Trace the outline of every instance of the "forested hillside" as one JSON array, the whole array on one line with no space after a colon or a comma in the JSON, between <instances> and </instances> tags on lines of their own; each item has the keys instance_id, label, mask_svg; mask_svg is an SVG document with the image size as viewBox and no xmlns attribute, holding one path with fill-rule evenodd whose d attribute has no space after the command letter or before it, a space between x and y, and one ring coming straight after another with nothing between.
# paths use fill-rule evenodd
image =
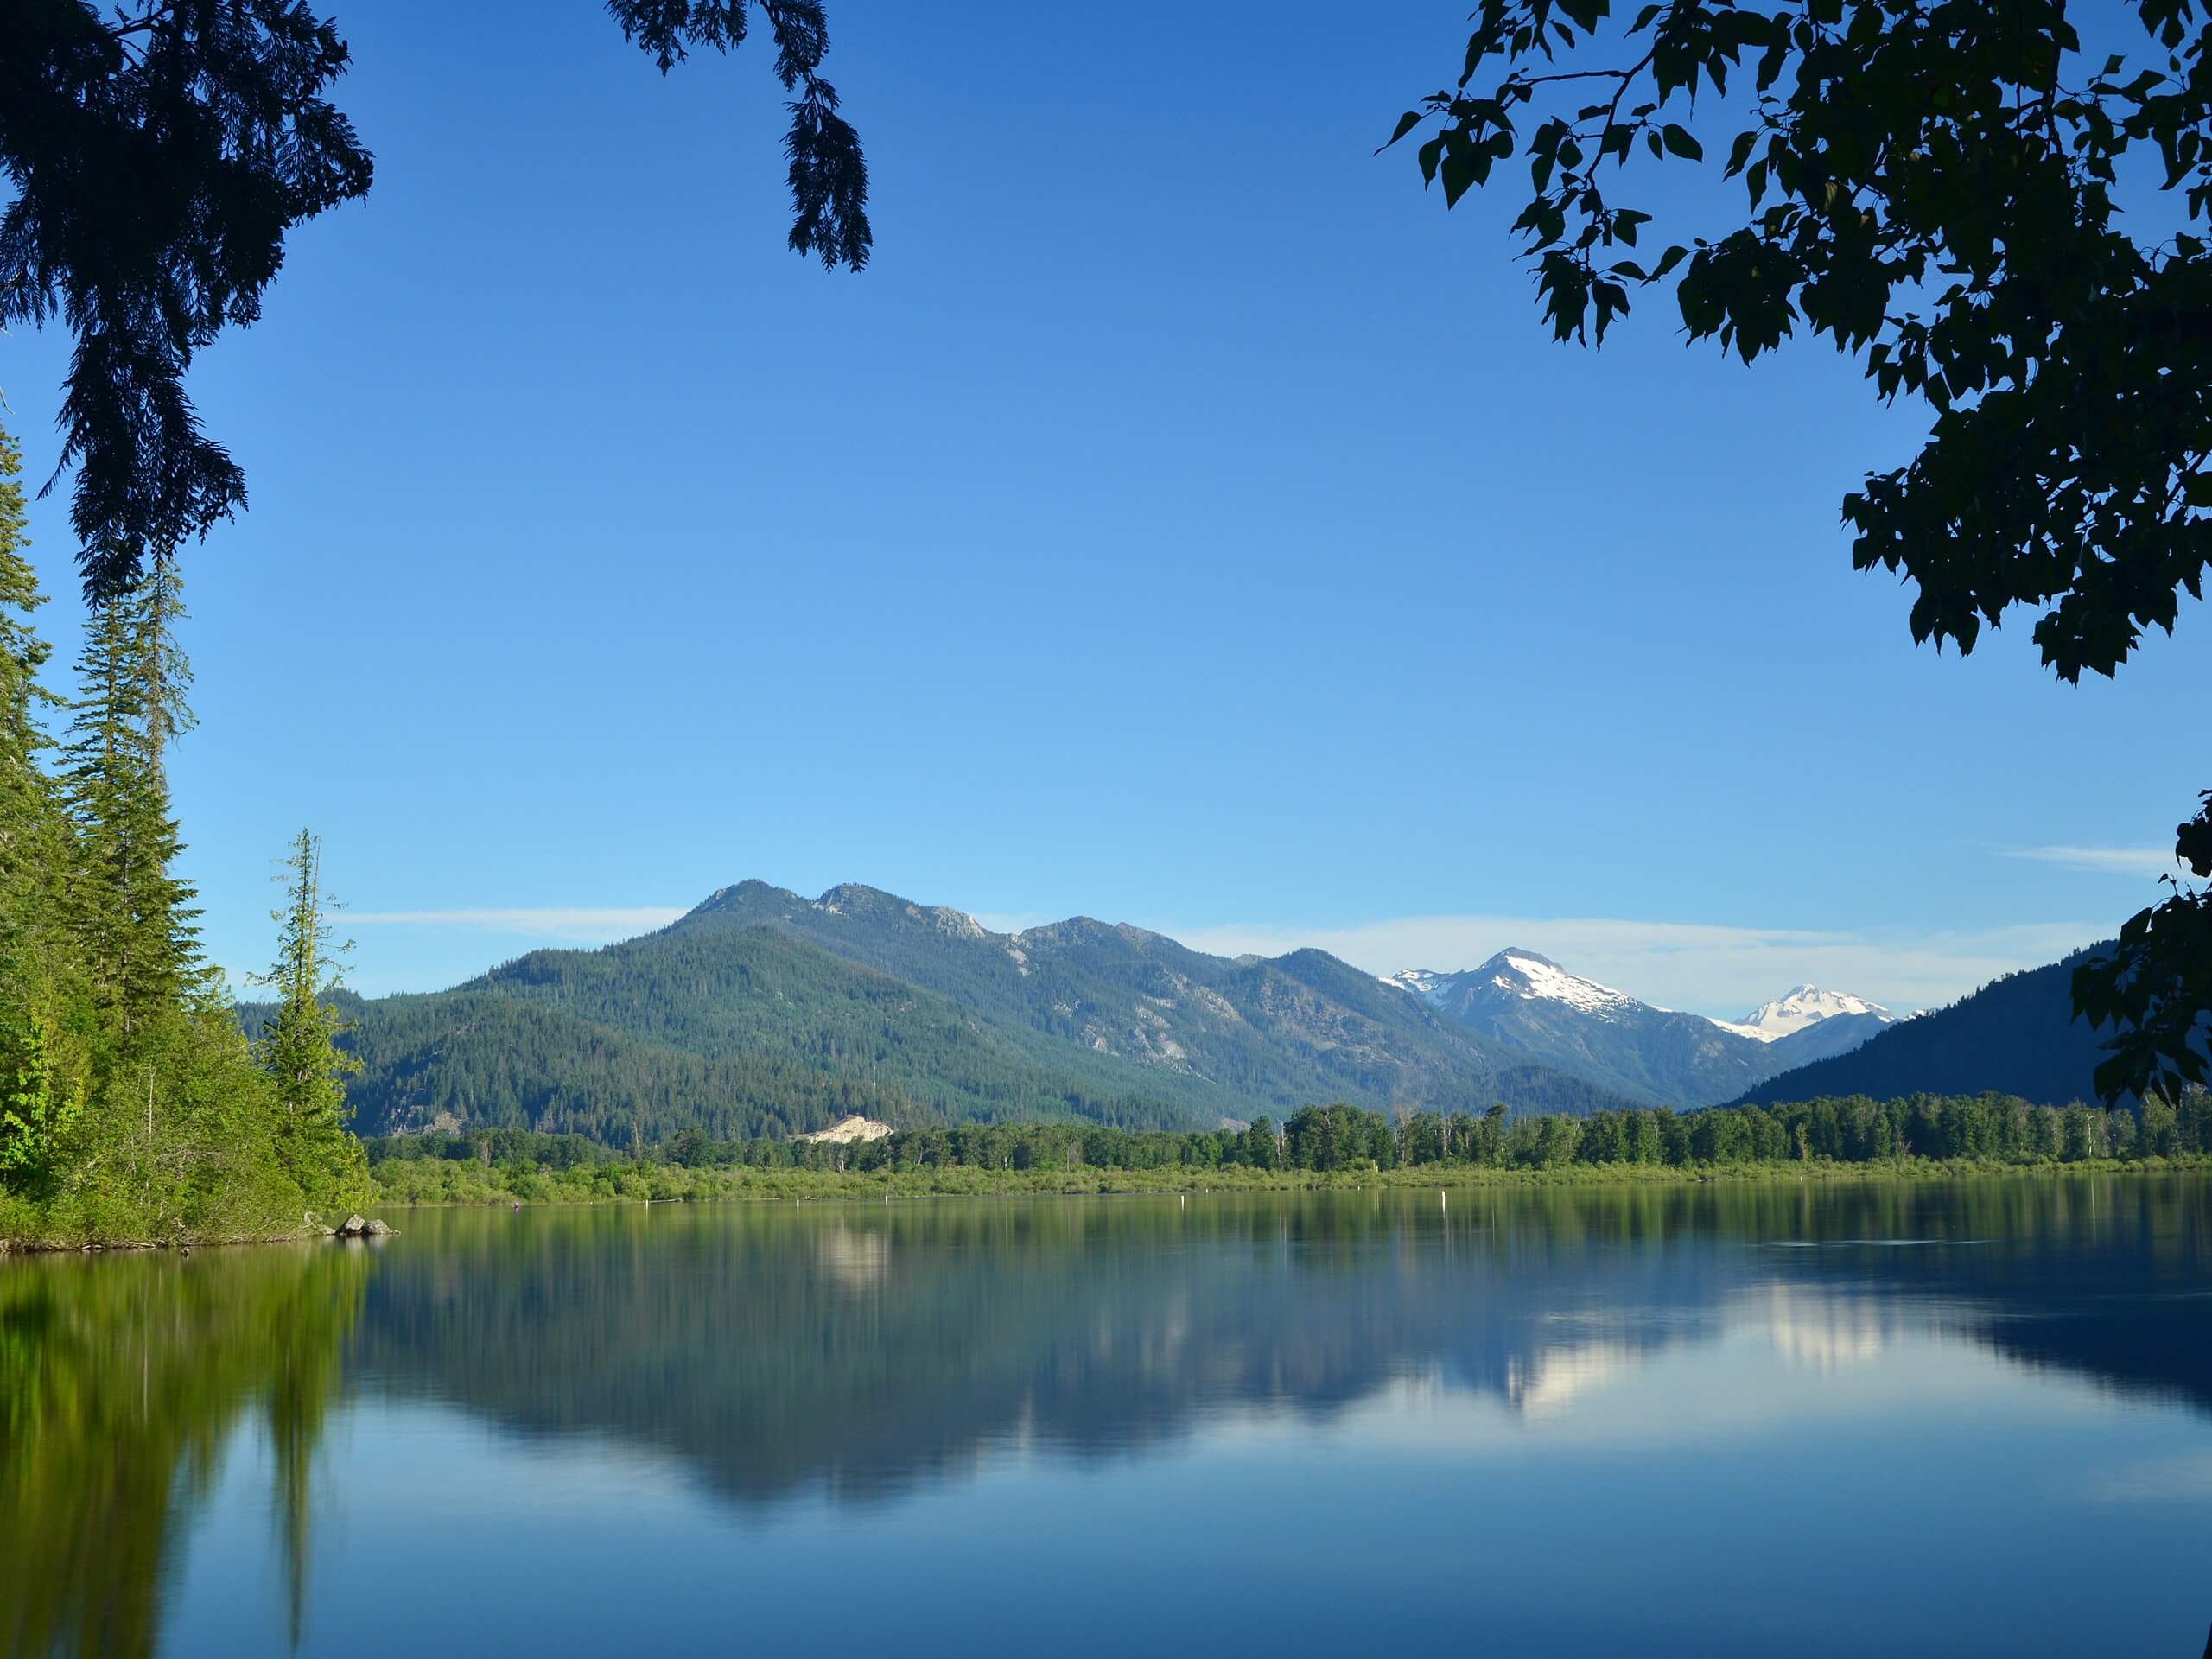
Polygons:
<instances>
[{"instance_id":1,"label":"forested hillside","mask_svg":"<svg viewBox=\"0 0 2212 1659\"><path fill-rule=\"evenodd\" d=\"M616 1149L643 1148L692 1128L723 1142L783 1138L858 1112L906 1130L954 1124L1075 1121L1126 1129L1206 1129L1334 1101L1382 1115L1476 1113L1502 1103L1517 1118L1619 1113L1647 1101L1572 1077L1460 1024L1427 1001L1311 949L1271 959L1211 957L1143 930L1081 918L1008 935L987 931L968 915L848 885L811 901L761 883L723 889L663 931L603 949L535 951L446 993L341 1001L353 1028L340 1040L363 1065L347 1090L362 1134L496 1128L582 1134ZM1827 1097L1999 1094L2049 1105L2089 1098L2099 1046L2067 1003L2072 960L2002 980L1946 1010L1891 1027L1861 1049L1770 1078L1745 1097L1759 1104ZM259 1037L266 1010L242 1010L248 1035Z\"/></svg>"},{"instance_id":2,"label":"forested hillside","mask_svg":"<svg viewBox=\"0 0 2212 1659\"><path fill-rule=\"evenodd\" d=\"M602 950L536 951L448 992L353 1002L346 1044L364 1065L349 1088L358 1128L371 1135L459 1126L585 1133L611 1146L656 1141L693 1124L722 1138L786 1135L857 1111L900 1125L1074 1116L1135 1128L1215 1121L1237 1102L1196 1078L1147 1076L1109 1057L1069 1051L1047 1055L973 1020L948 1001L760 929L689 936L654 935ZM251 1033L264 1011L242 1010Z\"/></svg>"},{"instance_id":3,"label":"forested hillside","mask_svg":"<svg viewBox=\"0 0 2212 1659\"><path fill-rule=\"evenodd\" d=\"M1742 1096L1742 1102L1765 1104L1828 1096L1859 1096L1888 1100L1919 1093L1943 1095L1992 1091L2050 1106L2097 1099L2091 1076L2104 1054L2099 1033L2073 1016L2069 987L2074 968L2111 947L2099 944L2044 967L2006 976L1955 1003L1892 1026L1851 1052L1803 1066L1770 1079Z\"/></svg>"},{"instance_id":4,"label":"forested hillside","mask_svg":"<svg viewBox=\"0 0 2212 1659\"><path fill-rule=\"evenodd\" d=\"M901 1126L1071 1118L1128 1128L1206 1127L1336 1098L1371 1107L1478 1110L1502 1101L1522 1111L1589 1111L1624 1103L1600 1089L1495 1054L1397 991L1317 950L1267 962L1208 957L1154 934L1081 919L1014 936L992 934L960 912L927 909L868 888L841 887L815 902L757 884L725 890L666 931L601 950L536 951L450 991L345 1004L354 1027L344 1040L363 1065L349 1087L357 1127L369 1135L464 1127L583 1133L617 1147L654 1142L695 1126L720 1140L783 1136L856 1111ZM248 1033L258 1031L264 1010L242 1010Z\"/></svg>"},{"instance_id":5,"label":"forested hillside","mask_svg":"<svg viewBox=\"0 0 2212 1659\"><path fill-rule=\"evenodd\" d=\"M1305 949L1274 958L1212 957L1146 930L1079 917L1008 935L989 931L960 911L922 906L867 886L843 884L813 899L755 880L720 890L670 929L671 934L708 934L731 928L770 928L945 996L1001 1029L1021 1028L1161 1071L1203 1077L1234 1091L1251 1109L1281 1110L1317 1100L1344 1099L1379 1106L1483 1107L1501 1098L1517 1110L1585 1112L1624 1104L1619 1096L1494 1046L1326 952Z\"/></svg>"}]
</instances>

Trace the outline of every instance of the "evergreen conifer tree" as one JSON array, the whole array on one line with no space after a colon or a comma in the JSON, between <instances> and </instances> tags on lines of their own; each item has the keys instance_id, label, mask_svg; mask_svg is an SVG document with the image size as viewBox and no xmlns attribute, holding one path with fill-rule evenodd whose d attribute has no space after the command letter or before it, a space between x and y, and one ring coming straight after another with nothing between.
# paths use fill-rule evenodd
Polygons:
<instances>
[{"instance_id":1,"label":"evergreen conifer tree","mask_svg":"<svg viewBox=\"0 0 2212 1659\"><path fill-rule=\"evenodd\" d=\"M338 1046L337 1039L347 1027L335 1009L319 1000L324 989L336 988L349 944L334 939L329 915L336 902L321 887L319 838L303 828L293 842L280 877L286 884L286 903L270 914L280 926L278 958L269 974L254 977L277 992L278 1006L257 1047L258 1059L274 1083L276 1103L276 1142L279 1160L313 1203L322 1206L340 1204L365 1184L365 1162L359 1143L346 1127L349 1114L341 1078L359 1069L359 1061Z\"/></svg>"},{"instance_id":2,"label":"evergreen conifer tree","mask_svg":"<svg viewBox=\"0 0 2212 1659\"><path fill-rule=\"evenodd\" d=\"M168 741L191 723L181 696L188 675L171 630L181 615L174 575L157 562L137 590L94 609L78 665L80 684L64 753L63 781L78 846L67 905L100 1001L126 1038L156 1013L177 1004L201 983L193 889L172 870L181 845L170 807L162 759Z\"/></svg>"},{"instance_id":3,"label":"evergreen conifer tree","mask_svg":"<svg viewBox=\"0 0 2212 1659\"><path fill-rule=\"evenodd\" d=\"M151 564L143 582L130 600L127 619L132 634L130 659L137 703L143 723L145 754L156 780L166 790L166 755L170 742L198 724L186 697L193 679L188 661L176 639L176 628L188 616L182 604L182 572L174 559L158 559Z\"/></svg>"}]
</instances>

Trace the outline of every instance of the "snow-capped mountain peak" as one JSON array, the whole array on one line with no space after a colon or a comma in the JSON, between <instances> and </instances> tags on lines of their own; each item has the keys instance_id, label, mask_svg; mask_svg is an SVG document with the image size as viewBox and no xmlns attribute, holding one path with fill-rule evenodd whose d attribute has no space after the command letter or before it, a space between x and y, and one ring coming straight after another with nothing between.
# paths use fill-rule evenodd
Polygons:
<instances>
[{"instance_id":1,"label":"snow-capped mountain peak","mask_svg":"<svg viewBox=\"0 0 2212 1659\"><path fill-rule=\"evenodd\" d=\"M1569 971L1537 952L1510 946L1473 969L1447 972L1408 969L1382 980L1421 1000L1437 1019L1467 1027L1491 1043L1637 1099L1694 1107L1730 1099L1781 1071L1847 1052L1878 1034L1897 1015L1865 998L1803 984L1736 1022L1669 1011Z\"/></svg>"},{"instance_id":2,"label":"snow-capped mountain peak","mask_svg":"<svg viewBox=\"0 0 2212 1659\"><path fill-rule=\"evenodd\" d=\"M1872 1015L1886 1023L1898 1017L1884 1006L1848 993L1827 991L1803 983L1785 995L1751 1011L1740 1022L1715 1022L1770 1043L1830 1018L1844 1015Z\"/></svg>"},{"instance_id":3,"label":"snow-capped mountain peak","mask_svg":"<svg viewBox=\"0 0 2212 1659\"><path fill-rule=\"evenodd\" d=\"M1410 969L1383 977L1383 981L1435 1005L1450 997L1463 996L1478 988L1504 992L1519 1000L1557 1001L1585 1012L1606 1014L1648 1006L1618 990L1571 973L1536 952L1509 947L1473 969L1446 973Z\"/></svg>"},{"instance_id":4,"label":"snow-capped mountain peak","mask_svg":"<svg viewBox=\"0 0 2212 1659\"><path fill-rule=\"evenodd\" d=\"M1717 1031L1703 1016L1669 1011L1573 972L1535 950L1510 946L1475 967L1455 972L1407 971L1388 981L1421 1000L1438 1020L1465 1027L1491 1046L1585 1078L1629 1099L1674 1106L1707 1104L1735 1096L1764 1077L1760 1064L1775 1052L1767 1045Z\"/></svg>"},{"instance_id":5,"label":"snow-capped mountain peak","mask_svg":"<svg viewBox=\"0 0 2212 1659\"><path fill-rule=\"evenodd\" d=\"M1475 974L1499 989L1509 991L1522 999L1555 1001L1589 1013L1609 1013L1639 1006L1635 998L1598 982L1572 974L1536 953L1509 947L1475 970Z\"/></svg>"}]
</instances>

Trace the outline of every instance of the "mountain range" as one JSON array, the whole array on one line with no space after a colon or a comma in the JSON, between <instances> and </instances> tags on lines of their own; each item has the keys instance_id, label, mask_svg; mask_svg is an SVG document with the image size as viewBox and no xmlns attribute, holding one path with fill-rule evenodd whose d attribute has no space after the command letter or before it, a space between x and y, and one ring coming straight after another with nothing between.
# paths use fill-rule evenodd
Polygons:
<instances>
[{"instance_id":1,"label":"mountain range","mask_svg":"<svg viewBox=\"0 0 2212 1659\"><path fill-rule=\"evenodd\" d=\"M1368 1106L1584 1113L1635 1103L1609 1089L1510 1052L1323 951L1301 950L1274 959L1208 957L1148 931L1080 918L1010 935L988 931L966 914L852 884L810 899L761 882L722 888L666 929L601 950L537 950L446 992L344 1001L361 1071L347 1085L358 1129L370 1135L467 1125L582 1132L611 1142L656 1139L691 1122L724 1138L790 1135L855 1112L895 1124L1076 1117L1132 1128L1212 1126L1338 1098ZM250 1004L241 1013L251 1035L268 1011Z\"/></svg>"},{"instance_id":2,"label":"mountain range","mask_svg":"<svg viewBox=\"0 0 2212 1659\"><path fill-rule=\"evenodd\" d=\"M344 1001L361 1071L348 1084L358 1128L369 1135L467 1126L582 1132L613 1143L658 1139L693 1122L725 1139L798 1134L853 1112L895 1124L1073 1117L1132 1128L1212 1127L1335 1099L1376 1109L1589 1112L1850 1092L1861 1055L1907 1056L1878 1073L1910 1092L1921 1057L1945 1050L1944 1030L1976 1022L1975 1001L1910 1022L1860 997L1802 986L1733 1021L1666 1010L1572 973L1535 951L1509 948L1472 970L1373 976L1316 949L1270 958L1211 957L1141 928L1080 918L1010 933L863 885L837 886L816 899L753 880L722 888L664 930L603 949L537 950L445 992ZM1943 1088L2005 1087L2038 1099L2050 1092L1950 1069ZM251 1033L267 1012L250 1004L240 1011ZM2005 1048L2003 1037L1966 1044L1975 1053Z\"/></svg>"},{"instance_id":3,"label":"mountain range","mask_svg":"<svg viewBox=\"0 0 2212 1659\"><path fill-rule=\"evenodd\" d=\"M1387 981L1496 1044L1649 1104L1689 1107L1724 1102L1803 1064L1853 1048L1897 1018L1885 1008L1849 994L1825 992L1807 984L1732 1022L1663 1009L1568 971L1537 952L1510 947L1473 969L1452 974L1409 969Z\"/></svg>"}]
</instances>

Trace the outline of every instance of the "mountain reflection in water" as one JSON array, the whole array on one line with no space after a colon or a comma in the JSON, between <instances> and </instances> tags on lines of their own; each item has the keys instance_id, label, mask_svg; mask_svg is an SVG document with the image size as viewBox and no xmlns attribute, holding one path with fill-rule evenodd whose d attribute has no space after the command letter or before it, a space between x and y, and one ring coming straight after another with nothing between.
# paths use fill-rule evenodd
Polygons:
<instances>
[{"instance_id":1,"label":"mountain reflection in water","mask_svg":"<svg viewBox=\"0 0 2212 1659\"><path fill-rule=\"evenodd\" d=\"M2212 1275L2207 1183L2196 1179L1929 1185L1674 1187L1061 1201L594 1210L493 1221L465 1215L380 1262L356 1358L377 1388L447 1401L528 1433L610 1433L672 1454L730 1498L757 1502L817 1483L842 1501L893 1494L1014 1433L1082 1457L1112 1456L1185 1433L1212 1411L1263 1405L1325 1416L1411 1375L1546 1415L1668 1348L1757 1330L1787 1359L1821 1367L1869 1358L1905 1327L1983 1344L2009 1358L2212 1412L2212 1351L2203 1319Z\"/></svg>"},{"instance_id":2,"label":"mountain reflection in water","mask_svg":"<svg viewBox=\"0 0 2212 1659\"><path fill-rule=\"evenodd\" d=\"M1595 1423L1662 1355L1744 1351L1821 1378L1874 1374L1911 1344L1966 1344L2033 1375L2085 1381L2109 1397L2212 1415L2212 1181L2175 1176L1915 1184L1726 1185L1015 1201L416 1212L385 1249L294 1249L0 1262L1 1648L10 1654L154 1652L181 1529L207 1500L237 1431L251 1430L269 1464L271 1542L297 1640L315 1538L312 1470L333 1412L359 1405L451 1408L528 1448L621 1444L668 1459L719 1503L760 1516L798 1499L872 1508L1013 1456L1052 1455L1084 1466L1132 1459L1239 1422L1338 1423L1416 1399L1481 1401L1529 1432Z\"/></svg>"}]
</instances>

